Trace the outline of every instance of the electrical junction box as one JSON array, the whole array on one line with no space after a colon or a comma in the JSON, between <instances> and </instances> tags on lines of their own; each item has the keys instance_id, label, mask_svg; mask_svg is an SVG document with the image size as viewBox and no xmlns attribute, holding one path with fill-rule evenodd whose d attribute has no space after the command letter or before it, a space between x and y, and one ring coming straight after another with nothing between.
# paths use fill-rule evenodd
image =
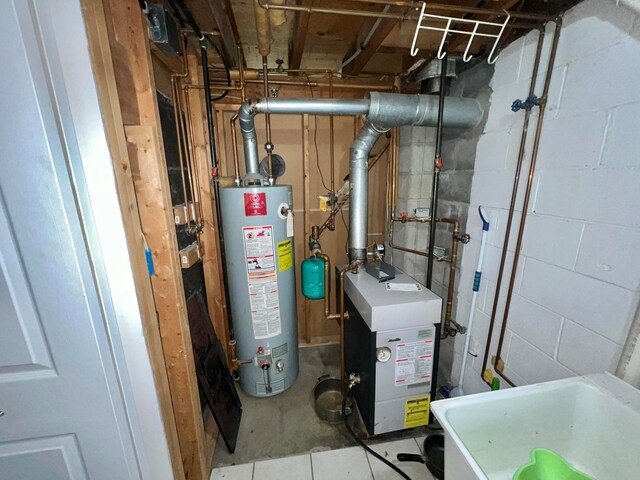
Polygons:
<instances>
[{"instance_id":1,"label":"electrical junction box","mask_svg":"<svg viewBox=\"0 0 640 480\"><path fill-rule=\"evenodd\" d=\"M381 283L361 270L359 274L345 273L345 304L350 317L345 324L345 374L358 373L361 381L352 391L369 434L374 435L426 425L429 420L429 406L431 398L435 398L434 361L438 353L442 299L403 272L396 269L396 277L388 282Z\"/></svg>"},{"instance_id":2,"label":"electrical junction box","mask_svg":"<svg viewBox=\"0 0 640 480\"><path fill-rule=\"evenodd\" d=\"M181 268L185 269L189 268L200 260L200 253L199 248L197 242L194 243L184 248L179 252Z\"/></svg>"},{"instance_id":3,"label":"electrical junction box","mask_svg":"<svg viewBox=\"0 0 640 480\"><path fill-rule=\"evenodd\" d=\"M174 220L176 225L183 225L187 224L187 207L184 203L173 207L174 215ZM193 221L196 217L196 211L198 208L198 202L189 202L188 204L190 219Z\"/></svg>"}]
</instances>

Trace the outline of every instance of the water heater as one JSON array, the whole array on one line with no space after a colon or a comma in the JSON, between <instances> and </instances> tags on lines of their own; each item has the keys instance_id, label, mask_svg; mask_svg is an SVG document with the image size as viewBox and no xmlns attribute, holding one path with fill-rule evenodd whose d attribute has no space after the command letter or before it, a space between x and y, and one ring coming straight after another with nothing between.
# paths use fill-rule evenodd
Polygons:
<instances>
[{"instance_id":1,"label":"water heater","mask_svg":"<svg viewBox=\"0 0 640 480\"><path fill-rule=\"evenodd\" d=\"M240 364L240 385L243 391L252 396L265 397L275 395L289 388L298 377L298 341L297 334L295 265L294 260L292 188L286 185L257 187L230 187L220 188L220 199L229 287L229 304L232 312L234 337L237 343L237 354Z\"/></svg>"}]
</instances>

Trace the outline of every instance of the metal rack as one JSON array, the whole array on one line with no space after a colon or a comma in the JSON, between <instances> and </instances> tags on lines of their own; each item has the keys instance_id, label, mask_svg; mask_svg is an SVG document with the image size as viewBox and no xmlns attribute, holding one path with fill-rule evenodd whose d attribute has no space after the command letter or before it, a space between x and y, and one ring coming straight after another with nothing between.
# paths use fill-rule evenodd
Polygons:
<instances>
[{"instance_id":1,"label":"metal rack","mask_svg":"<svg viewBox=\"0 0 640 480\"><path fill-rule=\"evenodd\" d=\"M447 37L450 33L470 36L469 38L462 58L464 62L470 61L474 56L468 53L475 37L495 38L495 40L491 51L488 58L488 63L493 64L497 59L494 54L504 31L511 17L509 13L505 11L506 18L503 23L499 23L470 19L451 17L425 13L427 3L423 0L420 14L414 35L410 52L413 57L420 51L416 46L417 39L421 30L428 30L442 32L442 38L437 54L437 58L441 60L447 55L443 50ZM485 33L477 31L481 25L497 28L499 33ZM466 24L474 26L471 30L463 30L451 27L455 24ZM440 23L446 22L446 27L422 24L425 21Z\"/></svg>"}]
</instances>

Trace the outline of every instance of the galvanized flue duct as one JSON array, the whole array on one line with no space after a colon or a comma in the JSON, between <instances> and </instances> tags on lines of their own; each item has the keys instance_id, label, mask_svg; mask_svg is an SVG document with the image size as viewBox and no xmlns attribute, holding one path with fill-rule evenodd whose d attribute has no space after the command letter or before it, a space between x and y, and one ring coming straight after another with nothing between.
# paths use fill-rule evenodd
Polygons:
<instances>
[{"instance_id":1,"label":"galvanized flue duct","mask_svg":"<svg viewBox=\"0 0 640 480\"><path fill-rule=\"evenodd\" d=\"M351 184L349 230L349 258L351 262L364 263L367 257L367 238L368 160L370 152L380 135L393 127L402 126L433 126L437 124L438 110L438 98L426 95L412 95L371 92L368 98L359 100L331 99L253 99L244 103L237 114L242 132L247 174L245 183L264 180L259 173L259 158L254 116L259 113L282 114L341 115L366 115L366 121L350 149L350 172L349 176ZM443 125L447 127L460 128L475 127L483 117L483 110L477 100L457 97L447 97L445 101Z\"/></svg>"}]
</instances>

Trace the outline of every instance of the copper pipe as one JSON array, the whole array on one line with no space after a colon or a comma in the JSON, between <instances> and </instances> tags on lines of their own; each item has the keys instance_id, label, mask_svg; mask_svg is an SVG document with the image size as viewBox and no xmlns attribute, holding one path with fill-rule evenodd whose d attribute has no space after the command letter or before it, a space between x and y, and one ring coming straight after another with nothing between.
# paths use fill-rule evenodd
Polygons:
<instances>
[{"instance_id":1,"label":"copper pipe","mask_svg":"<svg viewBox=\"0 0 640 480\"><path fill-rule=\"evenodd\" d=\"M438 218L435 223L444 223L451 224L453 228L451 243L451 248L448 289L445 308L444 323L442 331L442 338L455 335L456 330L450 328L452 320L452 310L457 263L458 253L458 242L461 241L459 220L452 218ZM393 244L393 223L397 222L404 223L409 223L413 222L420 223L431 223L432 219L429 217L422 218L418 217L400 217L392 216L390 230L390 248L425 257L428 257L429 253Z\"/></svg>"},{"instance_id":2,"label":"copper pipe","mask_svg":"<svg viewBox=\"0 0 640 480\"><path fill-rule=\"evenodd\" d=\"M319 227L317 231L317 235L318 237L328 228L331 221L331 215L329 215L323 224ZM347 198L346 198L341 201L336 203L332 208L332 212L335 219L335 216L339 211L343 205L347 202ZM318 227L314 227L312 228L316 228Z\"/></svg>"},{"instance_id":3,"label":"copper pipe","mask_svg":"<svg viewBox=\"0 0 640 480\"><path fill-rule=\"evenodd\" d=\"M238 151L237 142L236 123L238 116L236 112L230 119L231 128L232 144L233 158L234 166L235 182L238 187L240 184Z\"/></svg>"},{"instance_id":4,"label":"copper pipe","mask_svg":"<svg viewBox=\"0 0 640 480\"><path fill-rule=\"evenodd\" d=\"M330 214L325 221L319 228L317 226L311 227L317 229L317 237L314 237L316 240L328 227L330 231L329 224L332 220L340 210L344 204L346 204L348 197L346 197L342 200L337 202L332 207ZM388 142L375 156L369 163L369 171L377 162L387 150L390 147Z\"/></svg>"},{"instance_id":5,"label":"copper pipe","mask_svg":"<svg viewBox=\"0 0 640 480\"><path fill-rule=\"evenodd\" d=\"M174 120L177 132L178 151L181 179L186 215L187 225L189 225L191 220L191 216L184 172L184 165L182 141L181 123L179 111L179 90L177 84L177 77L180 75L172 75L171 78L172 93L173 99Z\"/></svg>"},{"instance_id":6,"label":"copper pipe","mask_svg":"<svg viewBox=\"0 0 640 480\"><path fill-rule=\"evenodd\" d=\"M265 148L267 153L267 165L268 179L270 184L273 184L272 159L272 153L273 147L271 135L271 129L270 114L265 112L266 138ZM269 97L269 90L268 67L266 54L262 57L263 75L264 95L265 99Z\"/></svg>"},{"instance_id":7,"label":"copper pipe","mask_svg":"<svg viewBox=\"0 0 640 480\"><path fill-rule=\"evenodd\" d=\"M551 16L536 14L516 12L510 12L503 10L498 10L486 8L470 7L447 4L436 4L428 2L425 10L456 12L466 14L484 14L492 16L504 17L506 14L510 14L512 18L517 18L525 20L533 20L543 22L551 21L556 18ZM421 2L415 2L400 0L350 0L359 3L386 5L420 9L422 5Z\"/></svg>"},{"instance_id":8,"label":"copper pipe","mask_svg":"<svg viewBox=\"0 0 640 480\"><path fill-rule=\"evenodd\" d=\"M194 164L195 154L195 146L192 122L192 113L189 96L187 92L189 85L183 86L186 111L186 117L185 121L187 132L187 138L189 146L190 157L187 162L191 164L191 169L193 172L193 184L191 185L194 208L194 216L196 211L195 206L197 204L197 218L195 218L196 226L198 227L202 225L204 215L202 201L200 197L200 192L198 187L201 185L198 170ZM198 234L198 241L200 241L200 237Z\"/></svg>"},{"instance_id":9,"label":"copper pipe","mask_svg":"<svg viewBox=\"0 0 640 480\"><path fill-rule=\"evenodd\" d=\"M445 323L442 332L442 337L451 336L455 336L456 330L451 330L452 314L452 310L454 290L456 272L457 268L458 249L458 245L460 230L460 225L458 219L444 218L440 218L439 222L451 224L453 227L451 249L447 301L445 311Z\"/></svg>"},{"instance_id":10,"label":"copper pipe","mask_svg":"<svg viewBox=\"0 0 640 480\"><path fill-rule=\"evenodd\" d=\"M237 43L238 67L240 85L241 97L242 102L246 101L245 77L244 64L245 59L244 56L241 44Z\"/></svg>"},{"instance_id":11,"label":"copper pipe","mask_svg":"<svg viewBox=\"0 0 640 480\"><path fill-rule=\"evenodd\" d=\"M525 153L525 147L527 138L531 109L527 109L525 113L519 149L511 195L510 206L503 243L503 250L501 255L495 292L484 355L481 376L484 382L490 387L491 383L485 379L484 374L487 368L497 311L508 246L517 196L520 176ZM537 77L544 39L544 31L540 30L534 62L533 73L530 84L529 91L529 96L534 95Z\"/></svg>"},{"instance_id":12,"label":"copper pipe","mask_svg":"<svg viewBox=\"0 0 640 480\"><path fill-rule=\"evenodd\" d=\"M328 320L330 316L330 285L331 281L330 276L331 263L330 258L328 255L320 253L316 253L316 258L322 258L324 261L324 274L325 278L324 297L324 315Z\"/></svg>"},{"instance_id":13,"label":"copper pipe","mask_svg":"<svg viewBox=\"0 0 640 480\"><path fill-rule=\"evenodd\" d=\"M501 355L508 319L520 252L521 250L528 209L533 182L543 124L545 113L545 107L547 100L554 63L562 25L561 19L557 19L556 23L551 51L546 74L542 97L539 101L539 113L537 121L533 147L524 200L523 201L521 218L516 243L514 255L514 261L512 266L509 284L498 345L495 364L501 366L501 368L496 368L497 373L512 386L516 386L513 382L505 376L503 372L504 364Z\"/></svg>"},{"instance_id":14,"label":"copper pipe","mask_svg":"<svg viewBox=\"0 0 640 480\"><path fill-rule=\"evenodd\" d=\"M255 0L263 9L268 10L272 9L279 10L285 10L303 12L311 14L315 13L322 14L331 14L349 16L392 19L404 21L419 21L419 15L398 14L386 12L357 10L349 9L342 9L318 7L313 7L286 5L277 5L269 4L267 0L261 1ZM527 29L531 29L533 25L513 24L509 24L510 28ZM498 14L504 16L504 11L487 10L481 13L494 15ZM543 22L551 20L556 17L542 17L536 19L536 21Z\"/></svg>"},{"instance_id":15,"label":"copper pipe","mask_svg":"<svg viewBox=\"0 0 640 480\"><path fill-rule=\"evenodd\" d=\"M334 119L333 115L329 115L330 149L330 192L332 203L335 202L335 163L334 152L335 148L334 141ZM330 231L335 231L335 217L333 208L332 207L330 217L330 222L328 227ZM329 97L334 98L333 85L333 77L332 72L329 72Z\"/></svg>"}]
</instances>

